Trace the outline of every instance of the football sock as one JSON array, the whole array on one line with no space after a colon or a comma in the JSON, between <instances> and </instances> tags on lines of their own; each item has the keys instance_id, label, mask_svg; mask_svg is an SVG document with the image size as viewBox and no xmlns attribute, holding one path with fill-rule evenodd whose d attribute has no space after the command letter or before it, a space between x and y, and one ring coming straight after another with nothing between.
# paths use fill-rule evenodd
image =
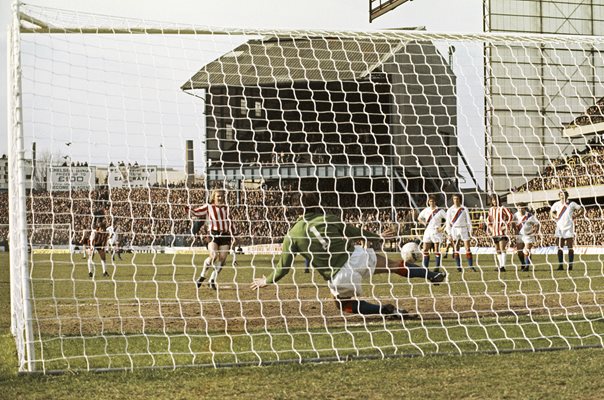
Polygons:
<instances>
[{"instance_id":1,"label":"football sock","mask_svg":"<svg viewBox=\"0 0 604 400\"><path fill-rule=\"evenodd\" d=\"M106 261L105 263L105 261L101 259L101 263L103 272L104 274L107 273Z\"/></svg>"},{"instance_id":2,"label":"football sock","mask_svg":"<svg viewBox=\"0 0 604 400\"><path fill-rule=\"evenodd\" d=\"M204 260L202 271L200 277L206 278L205 277L205 273L206 275L207 270L210 266L211 265L211 261L210 257L209 257Z\"/></svg>"},{"instance_id":3,"label":"football sock","mask_svg":"<svg viewBox=\"0 0 604 400\"><path fill-rule=\"evenodd\" d=\"M528 252L524 253L525 263L527 267L531 265L532 263L530 251L526 251Z\"/></svg>"},{"instance_id":4,"label":"football sock","mask_svg":"<svg viewBox=\"0 0 604 400\"><path fill-rule=\"evenodd\" d=\"M473 267L473 256L471 252L467 252L466 255L466 257L468 264L469 267ZM462 262L458 263L461 264L461 263Z\"/></svg>"},{"instance_id":5,"label":"football sock","mask_svg":"<svg viewBox=\"0 0 604 400\"><path fill-rule=\"evenodd\" d=\"M91 257L89 257L88 260L87 264L88 266L88 272L91 273L93 272L94 264Z\"/></svg>"},{"instance_id":6,"label":"football sock","mask_svg":"<svg viewBox=\"0 0 604 400\"><path fill-rule=\"evenodd\" d=\"M568 253L569 265L569 270L573 268L574 260L574 251L573 249L569 249Z\"/></svg>"},{"instance_id":7,"label":"football sock","mask_svg":"<svg viewBox=\"0 0 604 400\"><path fill-rule=\"evenodd\" d=\"M213 271L210 277L210 282L215 282L222 268L222 263L219 262L215 264L214 271Z\"/></svg>"},{"instance_id":8,"label":"football sock","mask_svg":"<svg viewBox=\"0 0 604 400\"><path fill-rule=\"evenodd\" d=\"M436 268L440 268L442 266L441 261L441 254L437 252L435 256Z\"/></svg>"},{"instance_id":9,"label":"football sock","mask_svg":"<svg viewBox=\"0 0 604 400\"><path fill-rule=\"evenodd\" d=\"M398 268L394 268L393 267L392 272L403 277L407 277L408 275L408 269L404 260L400 260L399 263Z\"/></svg>"},{"instance_id":10,"label":"football sock","mask_svg":"<svg viewBox=\"0 0 604 400\"><path fill-rule=\"evenodd\" d=\"M461 261L460 256L458 252L454 252L453 254L453 258L454 256L456 266L459 268L461 267Z\"/></svg>"},{"instance_id":11,"label":"football sock","mask_svg":"<svg viewBox=\"0 0 604 400\"><path fill-rule=\"evenodd\" d=\"M413 265L407 265L408 273L408 277L411 278L426 278L429 272L429 270L425 268Z\"/></svg>"},{"instance_id":12,"label":"football sock","mask_svg":"<svg viewBox=\"0 0 604 400\"><path fill-rule=\"evenodd\" d=\"M498 254L500 268L505 268L506 266L506 254L502 252Z\"/></svg>"},{"instance_id":13,"label":"football sock","mask_svg":"<svg viewBox=\"0 0 604 400\"><path fill-rule=\"evenodd\" d=\"M429 268L430 258L430 257L429 253L424 253L423 256L423 265L425 268Z\"/></svg>"},{"instance_id":14,"label":"football sock","mask_svg":"<svg viewBox=\"0 0 604 400\"><path fill-rule=\"evenodd\" d=\"M414 264L408 263L404 263L404 261L400 261L399 267L396 271L395 269L394 272L404 277L413 278L426 278L428 273L427 269Z\"/></svg>"},{"instance_id":15,"label":"football sock","mask_svg":"<svg viewBox=\"0 0 604 400\"><path fill-rule=\"evenodd\" d=\"M517 253L517 255L521 265L524 267L526 264L526 259L523 250L518 250Z\"/></svg>"},{"instance_id":16,"label":"football sock","mask_svg":"<svg viewBox=\"0 0 604 400\"><path fill-rule=\"evenodd\" d=\"M563 250L561 249L559 249L557 253L558 256L559 268L563 268Z\"/></svg>"},{"instance_id":17,"label":"football sock","mask_svg":"<svg viewBox=\"0 0 604 400\"><path fill-rule=\"evenodd\" d=\"M344 312L349 313L367 315L371 315L380 314L382 310L381 306L367 302L363 300L347 300L341 302L341 308Z\"/></svg>"}]
</instances>

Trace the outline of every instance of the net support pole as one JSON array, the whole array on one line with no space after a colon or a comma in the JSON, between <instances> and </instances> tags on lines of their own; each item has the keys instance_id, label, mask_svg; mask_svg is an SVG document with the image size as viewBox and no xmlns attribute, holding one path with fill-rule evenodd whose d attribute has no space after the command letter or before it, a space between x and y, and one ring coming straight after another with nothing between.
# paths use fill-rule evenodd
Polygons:
<instances>
[{"instance_id":1,"label":"net support pole","mask_svg":"<svg viewBox=\"0 0 604 400\"><path fill-rule=\"evenodd\" d=\"M12 25L9 29L8 36L8 72L9 108L8 117L9 147L11 186L12 192L9 197L10 220L11 298L17 302L11 310L11 328L17 339L19 355L19 371L35 372L35 353L33 337L28 255L26 202L25 153L22 119L22 102L21 77L19 4L16 0L13 4L13 14Z\"/></svg>"}]
</instances>

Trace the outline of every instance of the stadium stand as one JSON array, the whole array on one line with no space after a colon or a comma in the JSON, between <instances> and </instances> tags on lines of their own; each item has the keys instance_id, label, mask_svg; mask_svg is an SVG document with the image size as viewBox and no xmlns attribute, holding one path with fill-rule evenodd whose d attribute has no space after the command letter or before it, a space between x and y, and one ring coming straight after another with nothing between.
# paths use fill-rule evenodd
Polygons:
<instances>
[{"instance_id":1,"label":"stadium stand","mask_svg":"<svg viewBox=\"0 0 604 400\"><path fill-rule=\"evenodd\" d=\"M604 147L601 136L597 136L591 140L584 149L567 156L552 160L551 164L544 168L540 176L532 179L514 190L519 192L530 191L549 190L570 187L576 187L592 185L600 185L604 184Z\"/></svg>"},{"instance_id":2,"label":"stadium stand","mask_svg":"<svg viewBox=\"0 0 604 400\"><path fill-rule=\"evenodd\" d=\"M169 185L144 189L113 189L103 188L91 191L51 192L44 190L31 191L27 199L28 223L35 225L68 224L73 227L72 238L60 237L70 235L64 230L53 233L50 229L33 231L32 242L51 244L74 242L80 238L83 230L89 229L95 219L101 217L120 228L124 242L132 246L185 246L198 245L191 234L192 222L187 215L186 206L201 204L207 199L204 188ZM235 232L241 236L240 245L279 243L300 212L296 185L282 181L279 187L267 187L228 192ZM327 192L322 198L329 211L340 215L344 221L376 232L395 222L402 226L402 235L416 235L415 212L403 198L386 196L340 192L336 190ZM597 135L581 150L553 160L539 175L520 187L514 188L512 192L533 192L594 185L604 185L604 146L601 135ZM604 212L595 199L581 199L586 214L576 220L577 245L595 245L604 243ZM541 246L554 245L554 222L549 219L547 206L535 210L542 225ZM0 244L8 241L8 192L3 190L0 194ZM490 240L480 223L483 209L474 211L474 234L477 246L491 246ZM576 118L575 123L603 121L604 98L599 100L597 105L587 110L586 115ZM392 213L392 201L396 212Z\"/></svg>"},{"instance_id":3,"label":"stadium stand","mask_svg":"<svg viewBox=\"0 0 604 400\"><path fill-rule=\"evenodd\" d=\"M65 231L56 232L52 241L49 230L36 231L32 242L52 244L79 240L84 229L89 229L95 218L102 216L120 227L124 241L133 246L185 246L198 245L190 233L192 222L188 217L185 208L188 204L192 205L204 203L205 191L199 188L189 189L182 187L155 187L150 189L119 189L113 190L60 192L34 191L28 198L28 221L36 225L69 224L73 226L73 238L55 236L69 234ZM280 242L286 232L299 215L299 198L288 186L281 189L274 188L241 190L238 205L233 192L229 192L232 218L242 245L273 243ZM375 232L380 231L385 225L397 221L403 228L402 234L410 235L414 228L415 212L404 204L396 204L397 214L392 215L387 196L370 208L357 207L352 197L341 197L337 199L326 199L333 204L342 202L342 207L329 210L339 212L345 221ZM598 206L585 204L586 214L576 220L577 242L581 245L592 245L604 242L604 211ZM553 245L554 222L549 220L548 207L536 210L539 219L542 223L541 245ZM8 240L8 191L0 192L0 242ZM490 240L476 218L474 233L478 246L490 246ZM292 204L286 208L281 204Z\"/></svg>"},{"instance_id":4,"label":"stadium stand","mask_svg":"<svg viewBox=\"0 0 604 400\"><path fill-rule=\"evenodd\" d=\"M584 114L576 118L571 123L567 124L567 127L584 126L595 125L604 122L604 97L598 100L595 104L587 109Z\"/></svg>"},{"instance_id":5,"label":"stadium stand","mask_svg":"<svg viewBox=\"0 0 604 400\"><path fill-rule=\"evenodd\" d=\"M205 203L206 194L203 188L187 188L182 186L131 189L100 189L92 191L50 192L43 190L32 191L27 199L28 221L33 226L73 225L73 238L68 238L69 231L59 230L53 233L51 229L40 230L33 232L32 243L60 244L78 241L84 230L89 229L97 218L105 218L108 223L118 226L124 241L132 246L189 246L198 244L191 234L192 224L185 207ZM300 214L298 192L291 185L282 185L281 188L250 189L240 190L238 199L235 191L227 192L235 232L242 237L240 244L245 245L281 242L284 235ZM376 231L383 229L384 225L395 220L404 225L403 232L409 234L413 221L413 211L406 205L398 204L396 216L392 215L388 196L373 202L355 201L354 196L331 193L324 200L332 212L341 212L343 220L360 225L363 220L364 228ZM4 191L0 193L0 241L8 239L8 192ZM359 204L372 204L372 207L360 207Z\"/></svg>"}]
</instances>

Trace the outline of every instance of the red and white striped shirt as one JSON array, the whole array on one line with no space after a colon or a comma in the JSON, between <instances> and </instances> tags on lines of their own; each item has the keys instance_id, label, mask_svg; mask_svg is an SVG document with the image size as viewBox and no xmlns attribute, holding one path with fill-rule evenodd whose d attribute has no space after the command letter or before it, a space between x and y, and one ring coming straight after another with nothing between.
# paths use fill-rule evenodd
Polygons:
<instances>
[{"instance_id":1,"label":"red and white striped shirt","mask_svg":"<svg viewBox=\"0 0 604 400\"><path fill-rule=\"evenodd\" d=\"M229 214L228 207L225 205L206 204L192 209L191 212L194 217L208 221L210 230L224 232L231 232L231 220Z\"/></svg>"},{"instance_id":2,"label":"red and white striped shirt","mask_svg":"<svg viewBox=\"0 0 604 400\"><path fill-rule=\"evenodd\" d=\"M489 208L487 225L492 236L504 236L508 234L509 228L512 221L513 217L512 213L506 207L500 206L494 207Z\"/></svg>"}]
</instances>

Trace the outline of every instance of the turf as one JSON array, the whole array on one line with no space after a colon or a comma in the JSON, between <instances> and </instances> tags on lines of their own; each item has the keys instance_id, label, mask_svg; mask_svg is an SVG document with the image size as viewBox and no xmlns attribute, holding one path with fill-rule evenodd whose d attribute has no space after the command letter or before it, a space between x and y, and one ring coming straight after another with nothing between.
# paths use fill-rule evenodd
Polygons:
<instances>
[{"instance_id":1,"label":"turf","mask_svg":"<svg viewBox=\"0 0 604 400\"><path fill-rule=\"evenodd\" d=\"M537 261L537 271L524 275L512 272L502 278L484 262L483 272L458 274L449 264L450 283L436 287L421 283L414 285L380 276L370 297L392 301L399 299L405 307L426 310L424 320L399 324L381 320L362 321L338 316L321 281L313 274L296 273L285 279L281 292L269 291L255 303L269 302L277 296L298 308L308 302L323 306L323 314L330 316L325 324L310 318L307 326L299 325L301 318L288 318L278 311L274 316L279 322L259 330L254 323L262 319L257 309L239 310L239 320L249 320L247 330L208 324L202 330L194 326L184 335L176 335L181 325L161 323L155 326L152 322L167 318L169 308L161 314L162 305L178 295L181 308L188 303L216 305L218 300L230 306L242 299L251 303L255 296L247 287L253 273L268 273L271 258L241 259L239 269L226 268L221 278L225 287L216 294L206 287L199 291L193 286L197 261L188 256L138 256L119 265L111 278L89 280L85 265L76 259L75 268L68 257L43 255L36 258L32 272L38 319L51 321L37 325L38 351L44 345L46 370L66 368L62 355L77 354L84 348L89 359L69 358L67 368L148 366L199 365L216 363L274 361L292 359L302 361L319 357L347 359L362 356L372 357L391 354L465 353L461 356L435 356L316 364L310 363L238 368L187 368L172 370L138 370L126 373L79 373L55 377L17 375L13 339L9 334L8 269L1 269L0 327L1 331L0 398L166 398L212 397L269 398L395 398L406 397L544 398L601 398L604 394L598 371L604 357L601 349L493 355L471 354L475 351L503 352L535 348L549 349L601 345L603 326L601 315L601 266L596 259L583 259L574 275L554 273L544 259ZM55 340L57 327L74 329L68 323L74 317L66 312L58 318L56 312L75 304L87 321L74 330L62 332L63 341ZM139 305L133 309L116 307L116 299L154 303L149 309ZM455 303L460 297L488 300ZM176 312L174 320L189 318L185 311ZM558 313L573 305L580 312ZM264 308L264 316L272 318L273 308ZM1 254L0 265L9 265L5 254ZM93 304L94 313L86 314L87 303ZM99 320L104 338L95 332ZM511 301L519 292L524 302ZM294 283L305 289L296 295ZM203 317L212 322L215 315L210 313ZM140 320L149 322L141 331ZM442 312L443 319L429 317ZM148 356L148 349L154 349L155 356ZM536 304L535 313L526 314ZM540 300L533 304L531 295Z\"/></svg>"}]
</instances>

